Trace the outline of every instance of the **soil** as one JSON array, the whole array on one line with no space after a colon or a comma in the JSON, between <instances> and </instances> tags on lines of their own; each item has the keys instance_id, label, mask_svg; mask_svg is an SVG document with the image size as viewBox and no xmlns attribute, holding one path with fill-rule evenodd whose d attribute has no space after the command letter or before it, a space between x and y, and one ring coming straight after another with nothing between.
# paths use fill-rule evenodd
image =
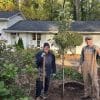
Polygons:
<instances>
[{"instance_id":1,"label":"soil","mask_svg":"<svg viewBox=\"0 0 100 100\"><path fill-rule=\"evenodd\" d=\"M83 83L76 82L72 81L70 82L65 82L65 89L63 98L62 96L62 86L61 82L57 81L55 81L51 83L50 86L49 95L47 100L83 100L80 98L84 96L84 87ZM100 83L100 75L99 77L99 85ZM93 100L91 99L84 99L87 100ZM99 76L100 74L100 68L99 70Z\"/></svg>"},{"instance_id":2,"label":"soil","mask_svg":"<svg viewBox=\"0 0 100 100\"><path fill-rule=\"evenodd\" d=\"M83 85L76 82L71 82L65 83L65 87L64 96L62 94L62 84L60 84L59 83L58 88L55 84L59 82L54 82L51 86L49 92L50 92L47 100L81 100L82 95L83 97L83 92L84 86Z\"/></svg>"}]
</instances>

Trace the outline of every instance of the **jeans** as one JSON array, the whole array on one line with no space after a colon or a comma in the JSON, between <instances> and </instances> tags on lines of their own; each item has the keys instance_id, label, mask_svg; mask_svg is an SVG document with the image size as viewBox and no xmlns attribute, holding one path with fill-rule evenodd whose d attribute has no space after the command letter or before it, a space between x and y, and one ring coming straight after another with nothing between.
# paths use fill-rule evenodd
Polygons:
<instances>
[{"instance_id":1,"label":"jeans","mask_svg":"<svg viewBox=\"0 0 100 100\"><path fill-rule=\"evenodd\" d=\"M42 81L38 78L36 81L36 97L39 97L40 96L43 89L43 81ZM50 78L46 77L45 78L45 82L44 93L47 93L48 91L50 80Z\"/></svg>"}]
</instances>

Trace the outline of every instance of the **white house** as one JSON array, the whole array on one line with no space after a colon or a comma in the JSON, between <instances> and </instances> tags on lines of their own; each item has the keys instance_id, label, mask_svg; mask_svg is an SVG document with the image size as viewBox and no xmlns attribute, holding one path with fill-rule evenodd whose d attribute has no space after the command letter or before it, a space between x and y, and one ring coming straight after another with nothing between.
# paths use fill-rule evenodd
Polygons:
<instances>
[{"instance_id":1,"label":"white house","mask_svg":"<svg viewBox=\"0 0 100 100\"><path fill-rule=\"evenodd\" d=\"M13 44L21 37L24 43L24 47L26 48L33 47L42 47L42 46L44 42L48 42L52 45L51 39L52 40L56 32L57 34L58 32L58 28L56 24L54 22L50 21L40 21L24 20L20 20L22 21L18 21L17 23L10 27L4 30L3 30L8 36L10 38L8 42L9 44Z\"/></svg>"},{"instance_id":2,"label":"white house","mask_svg":"<svg viewBox=\"0 0 100 100\"><path fill-rule=\"evenodd\" d=\"M25 20L24 16L19 12L0 12L0 39L2 40L6 40L7 44L10 45L14 45L18 40L21 37L23 41L24 45L25 48L34 47L42 47L43 43L45 42L49 42L52 48L55 49L56 47L52 45L53 38L56 33L58 33L58 26L55 22L51 21L37 21L29 20ZM71 31L78 32L82 34L83 36L83 40L87 35L91 35L93 38L96 45L100 46L100 21L75 21L77 22L72 22L71 27ZM86 45L84 41L83 44L80 46L76 47L76 53L79 54L81 50L82 46Z\"/></svg>"},{"instance_id":3,"label":"white house","mask_svg":"<svg viewBox=\"0 0 100 100\"><path fill-rule=\"evenodd\" d=\"M9 37L7 35L3 30L3 29L7 29L9 27L13 25L17 22L24 19L24 18L21 13L17 11L11 12L5 12L7 11L3 12L5 11L0 11L0 40L4 40L4 39L8 41L9 41Z\"/></svg>"},{"instance_id":4,"label":"white house","mask_svg":"<svg viewBox=\"0 0 100 100\"><path fill-rule=\"evenodd\" d=\"M10 45L14 45L16 41L17 42L20 37L22 38L24 45L25 48L34 47L42 47L42 46L44 42L48 42L52 44L51 41L53 37L56 34L54 33L58 33L58 28L56 24L54 22L50 21L39 21L25 20L24 16L19 12L12 12L0 11L0 40L6 40L7 44Z\"/></svg>"}]
</instances>

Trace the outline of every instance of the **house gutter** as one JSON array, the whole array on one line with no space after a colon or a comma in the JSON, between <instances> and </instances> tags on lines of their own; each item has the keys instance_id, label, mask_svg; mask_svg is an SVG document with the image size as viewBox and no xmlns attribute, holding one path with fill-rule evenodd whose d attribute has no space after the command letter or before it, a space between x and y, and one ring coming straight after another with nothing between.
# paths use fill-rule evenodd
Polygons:
<instances>
[{"instance_id":1,"label":"house gutter","mask_svg":"<svg viewBox=\"0 0 100 100\"><path fill-rule=\"evenodd\" d=\"M5 32L10 33L10 32L13 33L58 33L59 31L58 30L54 31L30 31L18 30L8 30L4 29ZM71 32L83 34L100 34L100 32L96 31L98 32L94 32L82 31L68 31Z\"/></svg>"},{"instance_id":2,"label":"house gutter","mask_svg":"<svg viewBox=\"0 0 100 100\"><path fill-rule=\"evenodd\" d=\"M68 31L71 32L84 34L100 34L100 31L88 32L90 31Z\"/></svg>"},{"instance_id":3,"label":"house gutter","mask_svg":"<svg viewBox=\"0 0 100 100\"><path fill-rule=\"evenodd\" d=\"M10 33L58 33L58 31L25 31L21 30L23 31L17 30L6 30L4 29L5 32Z\"/></svg>"},{"instance_id":4,"label":"house gutter","mask_svg":"<svg viewBox=\"0 0 100 100\"><path fill-rule=\"evenodd\" d=\"M8 21L10 19L8 18L0 18L0 21Z\"/></svg>"}]
</instances>

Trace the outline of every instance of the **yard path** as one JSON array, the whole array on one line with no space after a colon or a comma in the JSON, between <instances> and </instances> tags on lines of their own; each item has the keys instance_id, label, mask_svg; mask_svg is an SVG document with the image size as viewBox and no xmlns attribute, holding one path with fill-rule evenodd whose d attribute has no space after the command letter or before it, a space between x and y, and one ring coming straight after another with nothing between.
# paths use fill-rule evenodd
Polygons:
<instances>
[{"instance_id":1,"label":"yard path","mask_svg":"<svg viewBox=\"0 0 100 100\"><path fill-rule=\"evenodd\" d=\"M70 66L77 67L79 66L79 61L77 60L71 60L65 59L64 63L66 67L67 66L70 67ZM62 63L61 59L57 59L56 61L57 65L61 65Z\"/></svg>"}]
</instances>

